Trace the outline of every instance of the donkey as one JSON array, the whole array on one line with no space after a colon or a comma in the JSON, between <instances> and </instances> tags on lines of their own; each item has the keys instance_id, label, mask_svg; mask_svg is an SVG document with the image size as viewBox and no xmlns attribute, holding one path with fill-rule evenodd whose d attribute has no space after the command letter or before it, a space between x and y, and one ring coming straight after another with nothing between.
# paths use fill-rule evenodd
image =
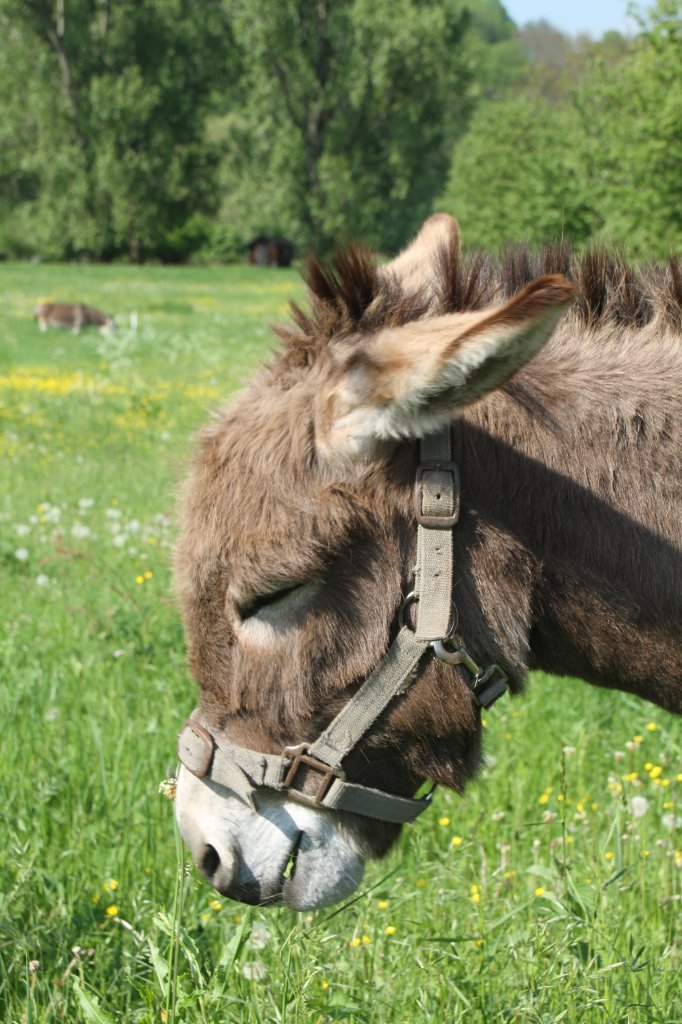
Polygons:
<instances>
[{"instance_id":1,"label":"donkey","mask_svg":"<svg viewBox=\"0 0 682 1024\"><path fill-rule=\"evenodd\" d=\"M74 334L79 334L84 327L95 326L103 333L109 332L115 329L113 317L93 307L77 303L39 303L34 310L34 315L42 332L51 327L58 328L71 329Z\"/></svg>"},{"instance_id":2,"label":"donkey","mask_svg":"<svg viewBox=\"0 0 682 1024\"><path fill-rule=\"evenodd\" d=\"M193 672L200 689L200 704L180 733L176 812L180 830L201 873L224 895L244 902L314 909L344 898L359 884L365 859L382 856L428 800L413 798L424 780L462 791L481 759L481 711L505 691L520 692L529 669L580 677L593 684L626 691L682 714L680 491L682 487L682 275L678 264L636 272L603 251L575 259L563 243L537 254L509 253L500 267L483 256L461 258L456 222L435 214L403 253L385 267L357 247L341 253L332 267L309 264L310 311L292 306L293 325L278 329L283 345L202 435L183 501L174 568Z\"/></svg>"}]
</instances>

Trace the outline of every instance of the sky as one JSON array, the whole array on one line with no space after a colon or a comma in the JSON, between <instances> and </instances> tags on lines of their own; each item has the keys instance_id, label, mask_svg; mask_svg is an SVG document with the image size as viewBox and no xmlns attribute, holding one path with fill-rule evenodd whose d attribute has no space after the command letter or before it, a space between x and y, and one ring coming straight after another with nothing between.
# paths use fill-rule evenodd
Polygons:
<instances>
[{"instance_id":1,"label":"sky","mask_svg":"<svg viewBox=\"0 0 682 1024\"><path fill-rule=\"evenodd\" d=\"M587 32L594 38L599 38L606 30L614 29L630 35L636 26L626 15L628 0L552 0L502 0L504 6L517 25L522 25L529 21L544 19L563 31L573 34L580 32Z\"/></svg>"}]
</instances>

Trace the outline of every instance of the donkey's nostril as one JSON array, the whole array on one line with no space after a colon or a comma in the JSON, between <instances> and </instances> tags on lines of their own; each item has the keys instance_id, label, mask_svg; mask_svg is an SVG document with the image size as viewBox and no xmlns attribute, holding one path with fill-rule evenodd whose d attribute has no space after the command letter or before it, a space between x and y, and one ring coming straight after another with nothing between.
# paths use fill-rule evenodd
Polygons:
<instances>
[{"instance_id":1,"label":"donkey's nostril","mask_svg":"<svg viewBox=\"0 0 682 1024\"><path fill-rule=\"evenodd\" d=\"M226 896L233 883L238 865L237 859L232 851L228 849L219 850L211 844L206 844L197 859L197 865L200 872L212 886Z\"/></svg>"},{"instance_id":2,"label":"donkey's nostril","mask_svg":"<svg viewBox=\"0 0 682 1024\"><path fill-rule=\"evenodd\" d=\"M212 881L221 863L219 854L212 845L207 845L198 865L199 869L207 880Z\"/></svg>"}]
</instances>

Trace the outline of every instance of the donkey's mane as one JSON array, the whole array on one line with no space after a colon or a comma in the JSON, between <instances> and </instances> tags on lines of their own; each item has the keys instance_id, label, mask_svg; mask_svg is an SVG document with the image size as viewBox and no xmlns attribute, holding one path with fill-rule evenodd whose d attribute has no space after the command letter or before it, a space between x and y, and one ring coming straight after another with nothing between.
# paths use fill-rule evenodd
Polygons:
<instances>
[{"instance_id":1,"label":"donkey's mane","mask_svg":"<svg viewBox=\"0 0 682 1024\"><path fill-rule=\"evenodd\" d=\"M407 290L389 267L381 267L375 254L354 244L338 252L329 265L310 257L304 277L309 291L310 308L308 312L296 303L291 303L292 324L275 328L285 344L277 370L304 368L318 360L330 339L373 332L383 327L398 326L429 315L478 310L510 298L531 281L545 274L563 274L575 287L572 314L577 325L590 328L613 326L641 328L655 320L675 331L682 329L682 262L672 254L667 263L636 267L629 265L621 253L599 246L577 255L564 239L534 250L527 245L508 247L499 259L480 252L461 254L456 232L438 248L432 274L417 290Z\"/></svg>"}]
</instances>

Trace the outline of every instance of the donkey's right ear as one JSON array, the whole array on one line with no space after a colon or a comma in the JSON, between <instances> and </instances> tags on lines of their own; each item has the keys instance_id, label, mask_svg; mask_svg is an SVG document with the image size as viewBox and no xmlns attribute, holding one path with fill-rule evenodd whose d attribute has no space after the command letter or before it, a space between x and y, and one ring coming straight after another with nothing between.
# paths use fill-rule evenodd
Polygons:
<instances>
[{"instance_id":1,"label":"donkey's right ear","mask_svg":"<svg viewBox=\"0 0 682 1024\"><path fill-rule=\"evenodd\" d=\"M316 398L316 432L318 451L324 456L342 455L354 459L371 457L378 441L421 438L445 425L459 408L471 403L502 384L534 355L550 336L574 292L570 283L561 276L548 275L529 284L505 305L482 312L454 313L381 330L343 354Z\"/></svg>"}]
</instances>

